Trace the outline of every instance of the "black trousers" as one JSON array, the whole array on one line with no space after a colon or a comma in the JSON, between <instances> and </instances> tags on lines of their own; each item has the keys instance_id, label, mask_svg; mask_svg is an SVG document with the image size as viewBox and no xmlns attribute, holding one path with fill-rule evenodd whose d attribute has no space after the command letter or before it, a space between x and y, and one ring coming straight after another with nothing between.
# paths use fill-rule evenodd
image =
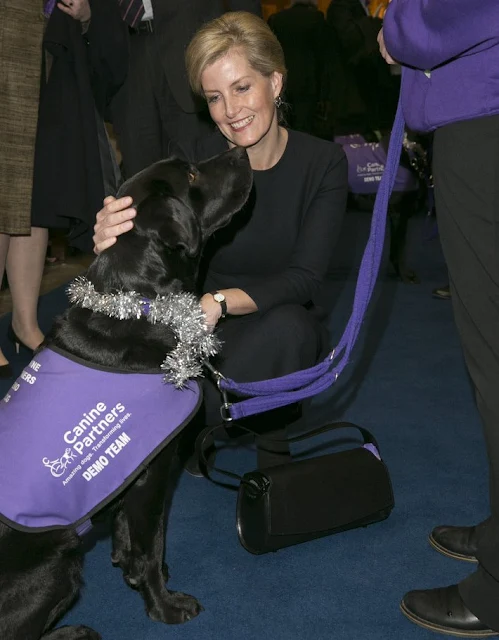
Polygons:
<instances>
[{"instance_id":1,"label":"black trousers","mask_svg":"<svg viewBox=\"0 0 499 640\"><path fill-rule=\"evenodd\" d=\"M490 518L482 525L477 554L479 562L478 570L462 582L459 587L462 598L468 607L482 622L499 631L499 328L499 116L491 116L444 126L436 132L434 140L434 168L436 207L442 245L448 266L454 314L468 368L475 390L478 409L482 420L489 464L490 490Z\"/></svg>"},{"instance_id":2,"label":"black trousers","mask_svg":"<svg viewBox=\"0 0 499 640\"><path fill-rule=\"evenodd\" d=\"M225 376L239 382L253 382L281 376L315 365L323 354L327 353L327 333L314 312L296 304L279 305L265 313L256 313L243 316L229 316L219 324L218 334L223 342L222 352L216 361L216 365ZM239 423L263 434L257 439L258 463L261 468L282 462L290 455L287 446L273 443L267 438L280 439L286 437L286 428L297 419L299 414L296 405L242 419ZM204 423L210 427L222 423L220 411L222 400L220 393L211 379L206 378L203 387L205 402Z\"/></svg>"},{"instance_id":3,"label":"black trousers","mask_svg":"<svg viewBox=\"0 0 499 640\"><path fill-rule=\"evenodd\" d=\"M214 126L207 115L204 119L199 113L186 113L178 105L168 84L160 59L160 54L154 34L146 32L130 34L130 61L127 79L112 101L111 106L112 121L122 156L122 166L125 179L157 161L167 157L179 148L186 156L186 150L192 148L194 140L210 132ZM171 64L184 64L183 60L171 60Z\"/></svg>"}]
</instances>

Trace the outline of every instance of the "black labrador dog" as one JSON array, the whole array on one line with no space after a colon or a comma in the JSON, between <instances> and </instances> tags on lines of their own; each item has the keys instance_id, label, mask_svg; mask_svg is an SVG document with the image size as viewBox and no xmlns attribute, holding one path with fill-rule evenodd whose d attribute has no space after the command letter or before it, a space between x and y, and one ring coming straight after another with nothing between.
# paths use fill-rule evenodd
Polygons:
<instances>
[{"instance_id":1,"label":"black labrador dog","mask_svg":"<svg viewBox=\"0 0 499 640\"><path fill-rule=\"evenodd\" d=\"M98 292L134 291L149 299L179 291L194 291L199 261L204 243L213 232L225 225L247 200L252 184L251 169L245 149L236 148L195 166L176 159L161 160L124 183L119 196L130 195L137 209L134 229L118 238L117 243L95 259L86 276ZM54 626L70 607L80 591L83 557L82 540L72 528L30 532L15 529L0 521L0 638L8 640L98 640L101 636L87 626ZM194 617L203 609L194 597L166 589L167 569L164 563L165 531L165 501L170 466L176 456L174 442L161 451L137 480L115 499L109 508L112 512L112 561L122 569L126 582L141 593L147 613L152 619L168 623L181 623ZM175 346L175 337L165 324L152 324L143 318L122 320L73 305L56 322L44 345L61 349L92 364L133 372L159 371L165 357Z\"/></svg>"}]
</instances>

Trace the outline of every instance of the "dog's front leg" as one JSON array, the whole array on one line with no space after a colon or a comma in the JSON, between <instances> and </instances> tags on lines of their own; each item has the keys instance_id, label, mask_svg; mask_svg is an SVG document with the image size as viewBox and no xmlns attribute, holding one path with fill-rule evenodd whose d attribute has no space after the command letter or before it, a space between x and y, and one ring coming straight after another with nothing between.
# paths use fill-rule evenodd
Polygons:
<instances>
[{"instance_id":1,"label":"dog's front leg","mask_svg":"<svg viewBox=\"0 0 499 640\"><path fill-rule=\"evenodd\" d=\"M130 559L131 549L130 535L127 517L122 507L122 502L113 517L112 534L112 544L111 561L114 566L121 568L126 583L133 588L137 587L138 580L133 574L133 567ZM162 570L164 581L168 583L169 577L169 573L167 564L163 562Z\"/></svg>"},{"instance_id":2,"label":"dog's front leg","mask_svg":"<svg viewBox=\"0 0 499 640\"><path fill-rule=\"evenodd\" d=\"M176 457L176 447L174 443L167 447L154 461L137 483L132 486L125 495L123 502L123 509L128 527L130 546L127 581L140 592L144 600L147 612L152 619L171 624L183 623L198 615L203 608L194 597L180 592L169 591L165 586L164 571L165 529L168 480L173 480L172 475L173 461Z\"/></svg>"},{"instance_id":3,"label":"dog's front leg","mask_svg":"<svg viewBox=\"0 0 499 640\"><path fill-rule=\"evenodd\" d=\"M133 564L131 561L131 546L129 526L126 514L123 507L123 501L122 499L116 507L112 522L112 544L111 561L114 566L121 568L125 582L132 588L137 588L139 579L134 575L133 568ZM168 582L170 576L167 564L163 560L162 565L162 573L164 581Z\"/></svg>"},{"instance_id":4,"label":"dog's front leg","mask_svg":"<svg viewBox=\"0 0 499 640\"><path fill-rule=\"evenodd\" d=\"M120 500L113 515L112 526L112 545L111 560L113 565L121 568L126 577L129 570L130 554L130 537L127 518L123 508L123 500Z\"/></svg>"}]
</instances>

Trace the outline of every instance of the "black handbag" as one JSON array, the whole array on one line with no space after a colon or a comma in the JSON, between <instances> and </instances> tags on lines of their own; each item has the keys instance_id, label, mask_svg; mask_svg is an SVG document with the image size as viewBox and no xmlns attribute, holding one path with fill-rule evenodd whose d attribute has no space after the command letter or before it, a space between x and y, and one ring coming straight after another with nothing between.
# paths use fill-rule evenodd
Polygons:
<instances>
[{"instance_id":1,"label":"black handbag","mask_svg":"<svg viewBox=\"0 0 499 640\"><path fill-rule=\"evenodd\" d=\"M204 447L213 429L206 429L198 440L197 447L204 475L217 484L238 490L236 517L237 532L242 546L252 554L262 554L313 539L381 521L388 517L394 505L393 491L387 467L380 457L377 442L369 431L351 423L342 422L329 425L296 437L285 439L289 443L302 441L330 430L349 427L357 429L363 437L363 444L350 449L249 472L242 476L213 466L209 471ZM239 481L239 486L217 481L210 476L210 471L216 471Z\"/></svg>"}]
</instances>

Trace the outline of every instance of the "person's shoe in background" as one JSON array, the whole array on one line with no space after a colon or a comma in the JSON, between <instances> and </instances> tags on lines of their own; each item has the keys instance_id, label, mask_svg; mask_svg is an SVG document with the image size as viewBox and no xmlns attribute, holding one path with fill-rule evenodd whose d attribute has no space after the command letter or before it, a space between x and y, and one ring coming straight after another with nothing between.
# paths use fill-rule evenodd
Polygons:
<instances>
[{"instance_id":1,"label":"person's shoe in background","mask_svg":"<svg viewBox=\"0 0 499 640\"><path fill-rule=\"evenodd\" d=\"M437 288L432 291L432 297L444 300L448 300L451 298L450 287L449 285L445 285Z\"/></svg>"}]
</instances>

